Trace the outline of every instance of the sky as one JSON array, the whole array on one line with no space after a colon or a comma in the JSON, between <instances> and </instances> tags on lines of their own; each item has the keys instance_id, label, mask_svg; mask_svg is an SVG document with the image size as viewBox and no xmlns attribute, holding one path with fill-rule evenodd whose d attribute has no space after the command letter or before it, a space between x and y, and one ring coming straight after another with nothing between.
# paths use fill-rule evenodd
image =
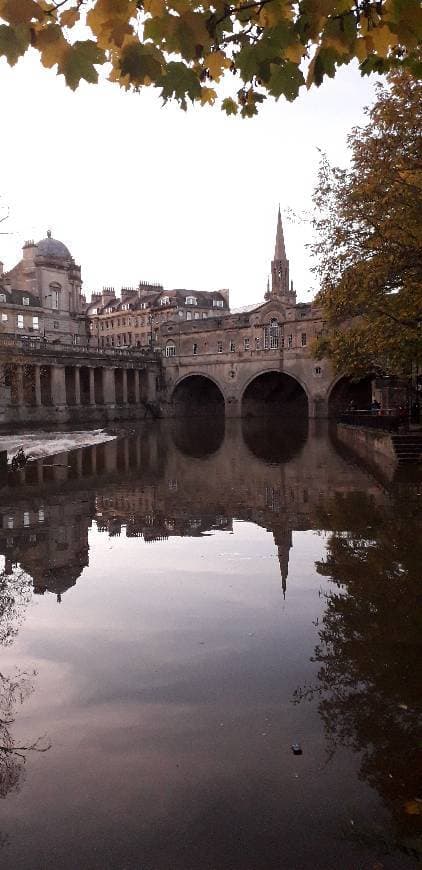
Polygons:
<instances>
[{"instance_id":1,"label":"sky","mask_svg":"<svg viewBox=\"0 0 422 870\"><path fill-rule=\"evenodd\" d=\"M231 306L248 305L263 299L274 246L278 203L282 209L287 255L299 300L308 301L317 289L311 270L311 256L305 245L311 241L310 222L288 220L288 210L299 212L310 207L321 148L338 165L348 164L346 137L353 125L365 123L364 107L373 101L376 77L362 79L355 66L340 69L335 80L328 80L321 88L303 92L295 103L268 100L255 119L228 118L216 107L195 107L184 113L176 105L163 106L156 89L146 89L140 94L129 94L104 81L99 86L84 84L73 94L53 71L42 68L35 53L24 58L12 69L0 58L0 87L3 131L0 143L0 198L10 211L9 221L0 226L9 235L0 235L0 258L9 269L20 259L23 241L45 237L47 229L67 245L81 267L85 295L105 287L135 287L140 280L159 281L167 289L210 290L229 287Z\"/></svg>"}]
</instances>

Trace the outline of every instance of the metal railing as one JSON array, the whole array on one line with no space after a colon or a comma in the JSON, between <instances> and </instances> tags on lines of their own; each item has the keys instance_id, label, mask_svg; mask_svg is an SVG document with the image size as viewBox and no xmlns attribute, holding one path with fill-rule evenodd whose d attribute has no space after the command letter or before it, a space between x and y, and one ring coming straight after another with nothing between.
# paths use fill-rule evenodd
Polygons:
<instances>
[{"instance_id":1,"label":"metal railing","mask_svg":"<svg viewBox=\"0 0 422 870\"><path fill-rule=\"evenodd\" d=\"M385 409L373 411L366 409L355 409L357 410L342 412L338 417L338 422L353 426L376 429L392 432L398 431L399 427L406 423L406 419L397 414L396 409Z\"/></svg>"}]
</instances>

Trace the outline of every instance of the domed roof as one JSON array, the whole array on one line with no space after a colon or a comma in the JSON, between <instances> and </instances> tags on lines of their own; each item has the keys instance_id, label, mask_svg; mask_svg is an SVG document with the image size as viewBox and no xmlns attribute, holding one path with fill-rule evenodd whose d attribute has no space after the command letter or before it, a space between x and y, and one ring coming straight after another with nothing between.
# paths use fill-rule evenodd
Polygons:
<instances>
[{"instance_id":1,"label":"domed roof","mask_svg":"<svg viewBox=\"0 0 422 870\"><path fill-rule=\"evenodd\" d=\"M50 229L47 233L47 237L37 243L38 254L44 257L52 257L58 259L71 259L71 255L67 247L60 241L52 238Z\"/></svg>"}]
</instances>

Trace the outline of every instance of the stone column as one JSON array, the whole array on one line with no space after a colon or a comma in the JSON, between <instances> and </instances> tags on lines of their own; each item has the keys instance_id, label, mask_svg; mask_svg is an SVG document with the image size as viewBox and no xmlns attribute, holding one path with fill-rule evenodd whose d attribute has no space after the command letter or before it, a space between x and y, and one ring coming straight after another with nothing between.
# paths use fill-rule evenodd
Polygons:
<instances>
[{"instance_id":1,"label":"stone column","mask_svg":"<svg viewBox=\"0 0 422 870\"><path fill-rule=\"evenodd\" d=\"M135 369L134 372L134 401L137 406L140 402L140 374L139 369Z\"/></svg>"},{"instance_id":2,"label":"stone column","mask_svg":"<svg viewBox=\"0 0 422 870\"><path fill-rule=\"evenodd\" d=\"M127 405L128 403L128 392L127 373L127 369L123 367L122 374L122 401L123 405Z\"/></svg>"},{"instance_id":3,"label":"stone column","mask_svg":"<svg viewBox=\"0 0 422 870\"><path fill-rule=\"evenodd\" d=\"M112 368L103 368L103 388L104 404L109 404L114 406L116 401L115 380L115 370Z\"/></svg>"},{"instance_id":4,"label":"stone column","mask_svg":"<svg viewBox=\"0 0 422 870\"><path fill-rule=\"evenodd\" d=\"M66 406L66 392L65 369L63 366L53 365L51 368L51 396L53 405L57 405Z\"/></svg>"},{"instance_id":5,"label":"stone column","mask_svg":"<svg viewBox=\"0 0 422 870\"><path fill-rule=\"evenodd\" d=\"M35 404L38 408L41 404L41 387L40 366L35 364L34 369L34 388Z\"/></svg>"},{"instance_id":6,"label":"stone column","mask_svg":"<svg viewBox=\"0 0 422 870\"><path fill-rule=\"evenodd\" d=\"M157 377L155 369L154 370L148 369L146 375L147 373L147 402L154 402L157 396L156 381L156 377Z\"/></svg>"},{"instance_id":7,"label":"stone column","mask_svg":"<svg viewBox=\"0 0 422 870\"><path fill-rule=\"evenodd\" d=\"M81 401L80 386L80 368L76 365L74 369L75 385L75 405L80 405Z\"/></svg>"},{"instance_id":8,"label":"stone column","mask_svg":"<svg viewBox=\"0 0 422 870\"><path fill-rule=\"evenodd\" d=\"M21 407L24 403L24 398L23 375L23 367L20 365L16 365L15 374L16 382L15 380L16 387L16 391L17 405Z\"/></svg>"},{"instance_id":9,"label":"stone column","mask_svg":"<svg viewBox=\"0 0 422 870\"><path fill-rule=\"evenodd\" d=\"M95 405L95 371L93 367L89 367L89 383L90 405Z\"/></svg>"}]
</instances>

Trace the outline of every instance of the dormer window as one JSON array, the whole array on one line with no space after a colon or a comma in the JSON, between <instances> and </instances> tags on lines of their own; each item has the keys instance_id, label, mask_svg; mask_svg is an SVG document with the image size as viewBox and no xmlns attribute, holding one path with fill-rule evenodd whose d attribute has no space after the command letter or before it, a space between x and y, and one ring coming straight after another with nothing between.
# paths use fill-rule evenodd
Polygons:
<instances>
[{"instance_id":1,"label":"dormer window","mask_svg":"<svg viewBox=\"0 0 422 870\"><path fill-rule=\"evenodd\" d=\"M222 308L224 307L224 303L222 299L213 299L213 307L218 308Z\"/></svg>"},{"instance_id":2,"label":"dormer window","mask_svg":"<svg viewBox=\"0 0 422 870\"><path fill-rule=\"evenodd\" d=\"M197 305L197 301L196 297L192 296L187 296L185 300L185 304L188 305Z\"/></svg>"},{"instance_id":3,"label":"dormer window","mask_svg":"<svg viewBox=\"0 0 422 870\"><path fill-rule=\"evenodd\" d=\"M92 309L91 313L92 315L96 315L98 313L98 309L96 308L94 309Z\"/></svg>"},{"instance_id":4,"label":"dormer window","mask_svg":"<svg viewBox=\"0 0 422 870\"><path fill-rule=\"evenodd\" d=\"M168 305L170 304L170 300L168 296L165 296L160 299L160 305L165 306L163 305Z\"/></svg>"},{"instance_id":5,"label":"dormer window","mask_svg":"<svg viewBox=\"0 0 422 870\"><path fill-rule=\"evenodd\" d=\"M6 301L6 297L5 294L1 293L0 296L0 302L3 303Z\"/></svg>"},{"instance_id":6,"label":"dormer window","mask_svg":"<svg viewBox=\"0 0 422 870\"><path fill-rule=\"evenodd\" d=\"M24 296L23 295L22 300L23 305L29 306L30 301L29 298L30 297Z\"/></svg>"}]
</instances>

